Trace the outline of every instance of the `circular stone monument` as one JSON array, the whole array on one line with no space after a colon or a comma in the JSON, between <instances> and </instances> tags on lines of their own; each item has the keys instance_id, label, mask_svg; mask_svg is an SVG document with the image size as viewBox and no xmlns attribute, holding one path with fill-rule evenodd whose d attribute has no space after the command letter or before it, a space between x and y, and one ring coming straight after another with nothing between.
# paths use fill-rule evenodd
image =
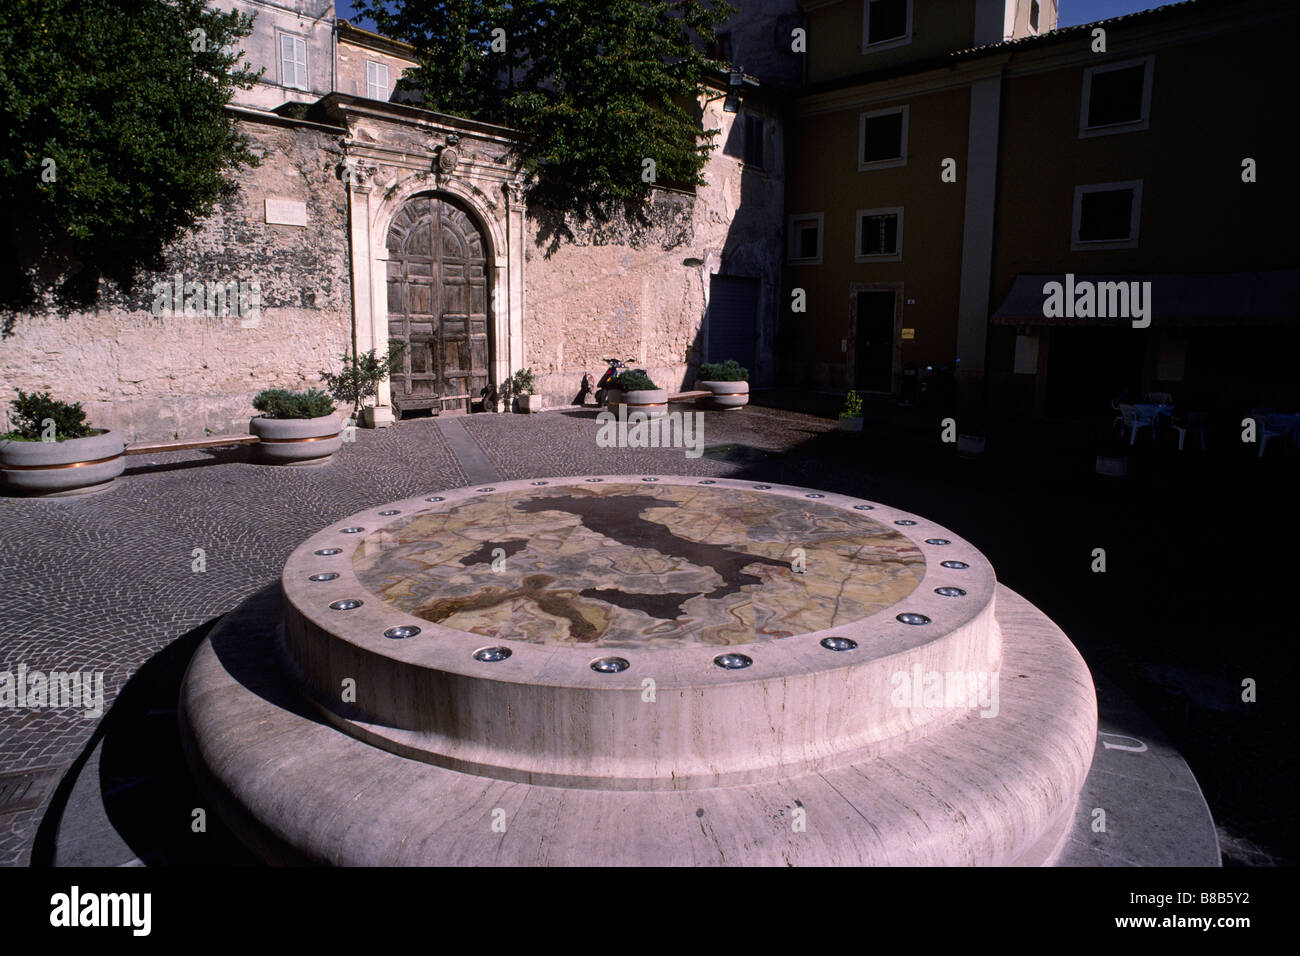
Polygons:
<instances>
[{"instance_id":1,"label":"circular stone monument","mask_svg":"<svg viewBox=\"0 0 1300 956\"><path fill-rule=\"evenodd\" d=\"M192 763L229 824L271 861L353 864L1039 864L1053 862L1066 838L1096 737L1096 703L1088 670L1066 637L1036 609L997 582L990 565L972 545L924 518L846 496L741 480L639 475L540 479L464 488L368 509L309 538L285 563L281 628L249 613L230 615L195 654L182 693L182 718Z\"/></svg>"}]
</instances>

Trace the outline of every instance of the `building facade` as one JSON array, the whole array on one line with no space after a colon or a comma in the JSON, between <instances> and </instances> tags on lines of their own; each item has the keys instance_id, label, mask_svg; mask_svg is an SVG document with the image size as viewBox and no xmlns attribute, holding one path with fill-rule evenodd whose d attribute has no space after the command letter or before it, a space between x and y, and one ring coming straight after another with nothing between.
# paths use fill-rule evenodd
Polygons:
<instances>
[{"instance_id":1,"label":"building facade","mask_svg":"<svg viewBox=\"0 0 1300 956\"><path fill-rule=\"evenodd\" d=\"M264 387L317 388L322 370L338 368L344 350L384 350L393 339L404 345L403 369L381 388L380 402L399 410L463 410L518 369L532 368L544 405L570 404L587 372L598 378L608 358L631 359L670 391L689 385L700 362L737 357L747 362L755 383L770 383L781 270L785 156L780 95L748 79L739 95L722 72L699 99L701 124L719 134L704 173L708 184L691 191L655 189L647 222L563 223L527 205L512 130L391 101L400 75L414 60L411 48L336 20L332 5L232 0L257 19L243 49L263 80L237 96L230 110L261 159L197 231L172 245L164 273L142 277L131 295L107 287L96 309L69 315L52 311L19 317L14 334L0 346L0 383L84 403L95 426L120 429L128 440L198 436L246 429L253 395ZM212 289L254 290L214 301Z\"/></svg>"},{"instance_id":2,"label":"building facade","mask_svg":"<svg viewBox=\"0 0 1300 956\"><path fill-rule=\"evenodd\" d=\"M1123 391L1169 390L1187 407L1296 401L1300 395L1260 395L1259 379L1289 380L1280 364L1295 345L1297 244L1279 229L1277 211L1295 203L1285 168L1287 127L1269 118L1285 114L1291 86L1285 75L1300 9L1274 0L1198 0L1058 31L1056 4L809 0L807 77L786 118L791 159L787 185L786 303L778 336L782 379L807 388L899 397L908 367L955 366L961 395L1012 411L1064 417L1097 417ZM1140 315L1049 315L1044 287L1068 278L1152 290L1150 325Z\"/></svg>"},{"instance_id":3,"label":"building facade","mask_svg":"<svg viewBox=\"0 0 1300 956\"><path fill-rule=\"evenodd\" d=\"M1300 403L1284 367L1297 340L1297 243L1278 227L1279 211L1295 204L1288 168L1289 56L1300 8L1281 0L1197 0L1062 30L1056 0L754 0L721 29L714 55L723 67L698 101L702 128L719 134L697 190L655 189L647 222L567 223L528 205L511 130L402 103L397 83L416 58L411 47L337 20L331 4L225 0L257 18L244 50L263 78L229 107L261 158L198 231L171 247L168 268L127 295L110 288L92 312L22 316L0 348L0 384L85 403L93 422L144 439L240 430L261 387L316 387L345 350L404 345L403 366L379 397L399 411L463 409L519 369L532 368L545 405L566 405L609 358L630 359L670 391L691 385L700 362L736 358L751 369L751 383L899 399L913 368L955 365L961 397L1036 416L1095 417L1121 391L1170 390L1186 406ZM1147 306L1151 315L1052 313L1044 289L1079 282L1125 292L1124 308ZM206 307L229 284L256 291L253 313Z\"/></svg>"}]
</instances>

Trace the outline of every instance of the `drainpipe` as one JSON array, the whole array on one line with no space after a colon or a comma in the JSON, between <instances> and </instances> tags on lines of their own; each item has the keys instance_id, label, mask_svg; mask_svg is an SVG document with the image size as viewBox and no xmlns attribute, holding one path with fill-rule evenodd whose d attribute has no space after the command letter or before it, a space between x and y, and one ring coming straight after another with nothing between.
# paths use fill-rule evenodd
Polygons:
<instances>
[{"instance_id":1,"label":"drainpipe","mask_svg":"<svg viewBox=\"0 0 1300 956\"><path fill-rule=\"evenodd\" d=\"M330 92L338 91L337 83L338 35L338 19L335 15L331 21L331 59Z\"/></svg>"}]
</instances>

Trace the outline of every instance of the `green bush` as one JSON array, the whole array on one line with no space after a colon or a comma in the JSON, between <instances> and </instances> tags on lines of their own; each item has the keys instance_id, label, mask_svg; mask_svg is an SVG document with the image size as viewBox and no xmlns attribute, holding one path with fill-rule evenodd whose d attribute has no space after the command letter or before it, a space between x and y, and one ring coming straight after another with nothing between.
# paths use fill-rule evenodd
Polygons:
<instances>
[{"instance_id":1,"label":"green bush","mask_svg":"<svg viewBox=\"0 0 1300 956\"><path fill-rule=\"evenodd\" d=\"M861 416L862 412L862 400L854 390L850 390L846 396L844 409L841 413L841 417L852 418Z\"/></svg>"},{"instance_id":2,"label":"green bush","mask_svg":"<svg viewBox=\"0 0 1300 956\"><path fill-rule=\"evenodd\" d=\"M51 419L55 425L54 440L59 441L87 437L97 432L85 422L86 415L80 403L71 404L53 399L47 392L28 394L16 389L18 397L10 402L11 431L0 438L27 441L42 441L45 429L44 422Z\"/></svg>"},{"instance_id":3,"label":"green bush","mask_svg":"<svg viewBox=\"0 0 1300 956\"><path fill-rule=\"evenodd\" d=\"M729 359L721 363L705 363L701 365L698 379L704 381L717 381L724 382L747 381L749 371L733 359Z\"/></svg>"},{"instance_id":4,"label":"green bush","mask_svg":"<svg viewBox=\"0 0 1300 956\"><path fill-rule=\"evenodd\" d=\"M611 386L624 392L657 389L658 387L643 370L627 370L615 377L611 382Z\"/></svg>"},{"instance_id":5,"label":"green bush","mask_svg":"<svg viewBox=\"0 0 1300 956\"><path fill-rule=\"evenodd\" d=\"M331 414L334 410L334 403L328 394L316 389L300 392L277 388L261 390L253 399L253 407L263 413L263 417L271 419L305 419L322 417Z\"/></svg>"},{"instance_id":6,"label":"green bush","mask_svg":"<svg viewBox=\"0 0 1300 956\"><path fill-rule=\"evenodd\" d=\"M507 401L518 396L535 394L535 382L533 373L531 368L517 370L513 375L504 381L500 391Z\"/></svg>"},{"instance_id":7,"label":"green bush","mask_svg":"<svg viewBox=\"0 0 1300 956\"><path fill-rule=\"evenodd\" d=\"M320 375L335 400L353 403L352 418L358 418L362 401L368 397L377 397L379 385L391 375L403 370L405 344L398 340L390 339L388 352L381 356L373 349L359 355L344 353L341 357L342 369L338 372L321 370Z\"/></svg>"}]
</instances>

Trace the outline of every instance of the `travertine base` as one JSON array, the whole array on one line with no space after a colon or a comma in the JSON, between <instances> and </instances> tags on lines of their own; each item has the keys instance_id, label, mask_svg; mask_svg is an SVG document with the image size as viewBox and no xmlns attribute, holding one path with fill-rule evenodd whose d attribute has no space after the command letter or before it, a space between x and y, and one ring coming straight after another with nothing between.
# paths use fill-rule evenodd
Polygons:
<instances>
[{"instance_id":1,"label":"travertine base","mask_svg":"<svg viewBox=\"0 0 1300 956\"><path fill-rule=\"evenodd\" d=\"M640 772L604 787L591 773L599 753L574 754L582 763L572 787L491 776L487 762L455 768L430 748L418 761L393 752L396 727L364 729L345 719L338 730L283 675L275 637L279 603L271 596L253 600L223 620L195 654L182 691L181 716L192 763L223 816L248 844L269 861L371 865L1035 865L1054 862L1066 837L1096 740L1096 702L1088 669L1063 633L1034 607L1001 585L963 614L976 623L991 611L995 626L972 632L972 648L1000 633L999 693L996 717L970 709L951 719L925 721L923 731L892 736L892 745L806 769L808 760L778 760L750 776L722 774L728 785L700 786L699 776L679 787L627 788ZM762 647L763 659L797 646L788 638ZM895 650L908 662L935 641ZM815 718L816 686L801 702ZM824 651L816 664L851 657ZM578 686L576 672L566 671L559 684ZM719 680L705 699L733 686ZM735 740L750 739L738 725ZM881 701L862 701L868 711Z\"/></svg>"}]
</instances>

